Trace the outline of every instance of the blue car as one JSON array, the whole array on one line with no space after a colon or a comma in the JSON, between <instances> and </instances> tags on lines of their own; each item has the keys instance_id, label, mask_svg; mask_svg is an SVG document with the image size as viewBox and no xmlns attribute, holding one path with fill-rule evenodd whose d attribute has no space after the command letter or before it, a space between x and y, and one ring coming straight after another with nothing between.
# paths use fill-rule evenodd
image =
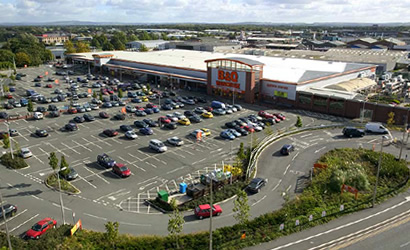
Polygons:
<instances>
[{"instance_id":1,"label":"blue car","mask_svg":"<svg viewBox=\"0 0 410 250\"><path fill-rule=\"evenodd\" d=\"M225 139L234 140L235 138L235 136L229 132L225 130L221 132L220 135L221 137Z\"/></svg>"},{"instance_id":2,"label":"blue car","mask_svg":"<svg viewBox=\"0 0 410 250\"><path fill-rule=\"evenodd\" d=\"M28 104L28 100L25 98L21 98L20 100L20 104L23 106L27 106Z\"/></svg>"},{"instance_id":3,"label":"blue car","mask_svg":"<svg viewBox=\"0 0 410 250\"><path fill-rule=\"evenodd\" d=\"M153 130L151 128L147 127L148 128L142 128L138 131L142 134L147 135L151 135L153 134Z\"/></svg>"},{"instance_id":4,"label":"blue car","mask_svg":"<svg viewBox=\"0 0 410 250\"><path fill-rule=\"evenodd\" d=\"M155 113L159 113L160 111L160 109L158 108L152 108L153 112Z\"/></svg>"},{"instance_id":5,"label":"blue car","mask_svg":"<svg viewBox=\"0 0 410 250\"><path fill-rule=\"evenodd\" d=\"M154 112L152 109L148 108L146 110L145 108L145 113L148 114L153 114Z\"/></svg>"},{"instance_id":6,"label":"blue car","mask_svg":"<svg viewBox=\"0 0 410 250\"><path fill-rule=\"evenodd\" d=\"M15 92L16 88L14 87L9 87L9 91L11 92Z\"/></svg>"},{"instance_id":7,"label":"blue car","mask_svg":"<svg viewBox=\"0 0 410 250\"><path fill-rule=\"evenodd\" d=\"M143 101L141 99L137 98L132 98L131 101L133 103L140 103Z\"/></svg>"},{"instance_id":8,"label":"blue car","mask_svg":"<svg viewBox=\"0 0 410 250\"><path fill-rule=\"evenodd\" d=\"M132 92L128 92L127 96L130 98L136 98L137 97L136 93Z\"/></svg>"}]
</instances>

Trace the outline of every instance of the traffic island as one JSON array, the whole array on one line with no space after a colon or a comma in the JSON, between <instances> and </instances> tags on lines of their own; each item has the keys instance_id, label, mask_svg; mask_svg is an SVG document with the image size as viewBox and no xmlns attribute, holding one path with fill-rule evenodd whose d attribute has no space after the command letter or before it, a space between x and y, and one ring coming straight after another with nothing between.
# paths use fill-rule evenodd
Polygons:
<instances>
[{"instance_id":1,"label":"traffic island","mask_svg":"<svg viewBox=\"0 0 410 250\"><path fill-rule=\"evenodd\" d=\"M16 153L13 153L14 158L13 159L11 153L7 153L0 157L1 161L1 163L7 167L13 169L21 169L29 167L29 166L25 161L24 159L20 157L21 156Z\"/></svg>"},{"instance_id":2,"label":"traffic island","mask_svg":"<svg viewBox=\"0 0 410 250\"><path fill-rule=\"evenodd\" d=\"M69 182L64 179L60 178L61 187L61 191L62 191L69 194L79 194L80 192L80 190L78 189L73 185ZM46 186L57 191L59 190L58 179L56 175L57 174L52 173L54 174L49 175L45 181Z\"/></svg>"}]
</instances>

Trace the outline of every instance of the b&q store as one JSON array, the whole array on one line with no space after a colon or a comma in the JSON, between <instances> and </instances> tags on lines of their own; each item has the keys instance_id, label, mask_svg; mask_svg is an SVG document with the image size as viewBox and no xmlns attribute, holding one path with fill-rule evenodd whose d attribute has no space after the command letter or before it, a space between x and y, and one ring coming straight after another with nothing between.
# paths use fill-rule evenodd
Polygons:
<instances>
[{"instance_id":1,"label":"b&q store","mask_svg":"<svg viewBox=\"0 0 410 250\"><path fill-rule=\"evenodd\" d=\"M95 73L107 73L121 80L126 76L144 81L149 81L157 85L182 88L188 88L192 90L205 92L211 95L216 95L229 98L234 94L236 99L241 99L248 103L253 103L259 100L268 100L272 102L291 103L296 101L297 92L322 89L328 86L335 86L343 82L360 79L374 79L376 66L365 64L322 61L316 60L260 56L237 54L229 54L184 50L164 50L149 52L138 52L118 51L95 53L84 53L70 54L67 59L76 64L87 64Z\"/></svg>"}]
</instances>

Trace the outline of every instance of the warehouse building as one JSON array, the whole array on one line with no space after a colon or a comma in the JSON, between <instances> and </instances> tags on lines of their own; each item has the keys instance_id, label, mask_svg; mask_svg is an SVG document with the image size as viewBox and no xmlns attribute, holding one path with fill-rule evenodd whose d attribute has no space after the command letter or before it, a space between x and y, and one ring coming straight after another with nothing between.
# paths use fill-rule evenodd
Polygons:
<instances>
[{"instance_id":1,"label":"warehouse building","mask_svg":"<svg viewBox=\"0 0 410 250\"><path fill-rule=\"evenodd\" d=\"M73 63L91 64L96 72L106 72L121 79L125 75L150 81L157 85L164 84L171 87L188 88L223 97L241 99L248 103L264 100L270 100L274 102L291 103L296 102L297 91L306 91L311 88L320 88L360 78L375 79L376 65L354 63L336 62L291 58L261 56L184 50L161 50L163 51L143 52L116 51L100 53L79 53L67 55Z\"/></svg>"}]
</instances>

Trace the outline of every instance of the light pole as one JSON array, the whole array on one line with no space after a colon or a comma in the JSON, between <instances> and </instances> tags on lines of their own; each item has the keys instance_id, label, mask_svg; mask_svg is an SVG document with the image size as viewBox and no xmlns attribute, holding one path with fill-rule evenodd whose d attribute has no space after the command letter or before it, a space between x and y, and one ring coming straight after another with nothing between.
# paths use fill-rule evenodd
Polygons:
<instances>
[{"instance_id":1,"label":"light pole","mask_svg":"<svg viewBox=\"0 0 410 250\"><path fill-rule=\"evenodd\" d=\"M9 250L12 250L12 247L10 239L9 231L7 221L4 205L4 203L2 206L2 213L3 219L5 223L7 239L9 248ZM3 200L2 194L0 190L0 202L3 203Z\"/></svg>"},{"instance_id":2,"label":"light pole","mask_svg":"<svg viewBox=\"0 0 410 250\"><path fill-rule=\"evenodd\" d=\"M7 132L9 140L10 145L11 155L12 159L14 159L14 156L12 146L12 140L10 134L9 124L10 123L6 122L5 123L7 127Z\"/></svg>"},{"instance_id":3,"label":"light pole","mask_svg":"<svg viewBox=\"0 0 410 250\"><path fill-rule=\"evenodd\" d=\"M387 140L387 136L384 136L382 137L381 146L379 158L377 170L376 181L374 188L372 204L372 208L373 208L375 203L377 191L378 182L380 171L382 158L383 148L383 143L386 138Z\"/></svg>"},{"instance_id":4,"label":"light pole","mask_svg":"<svg viewBox=\"0 0 410 250\"><path fill-rule=\"evenodd\" d=\"M405 136L408 131L407 130L408 122L407 124L408 119L408 115L409 109L408 109L406 114L404 128L402 141L399 154L398 160L402 159L401 158L402 152L404 145Z\"/></svg>"},{"instance_id":5,"label":"light pole","mask_svg":"<svg viewBox=\"0 0 410 250\"><path fill-rule=\"evenodd\" d=\"M363 103L361 115L361 119L360 122L363 123L364 117L364 111L365 105L365 101L364 99Z\"/></svg>"},{"instance_id":6,"label":"light pole","mask_svg":"<svg viewBox=\"0 0 410 250\"><path fill-rule=\"evenodd\" d=\"M64 205L63 202L61 190L61 184L60 179L58 171L56 174L57 174L59 188L59 192L60 204L62 213L63 225L65 225L65 223L66 225L65 220Z\"/></svg>"},{"instance_id":7,"label":"light pole","mask_svg":"<svg viewBox=\"0 0 410 250\"><path fill-rule=\"evenodd\" d=\"M210 182L210 217L209 234L209 249L212 250L212 227L213 203L213 185L213 179L211 175ZM215 163L215 167L216 169L216 165Z\"/></svg>"}]
</instances>

